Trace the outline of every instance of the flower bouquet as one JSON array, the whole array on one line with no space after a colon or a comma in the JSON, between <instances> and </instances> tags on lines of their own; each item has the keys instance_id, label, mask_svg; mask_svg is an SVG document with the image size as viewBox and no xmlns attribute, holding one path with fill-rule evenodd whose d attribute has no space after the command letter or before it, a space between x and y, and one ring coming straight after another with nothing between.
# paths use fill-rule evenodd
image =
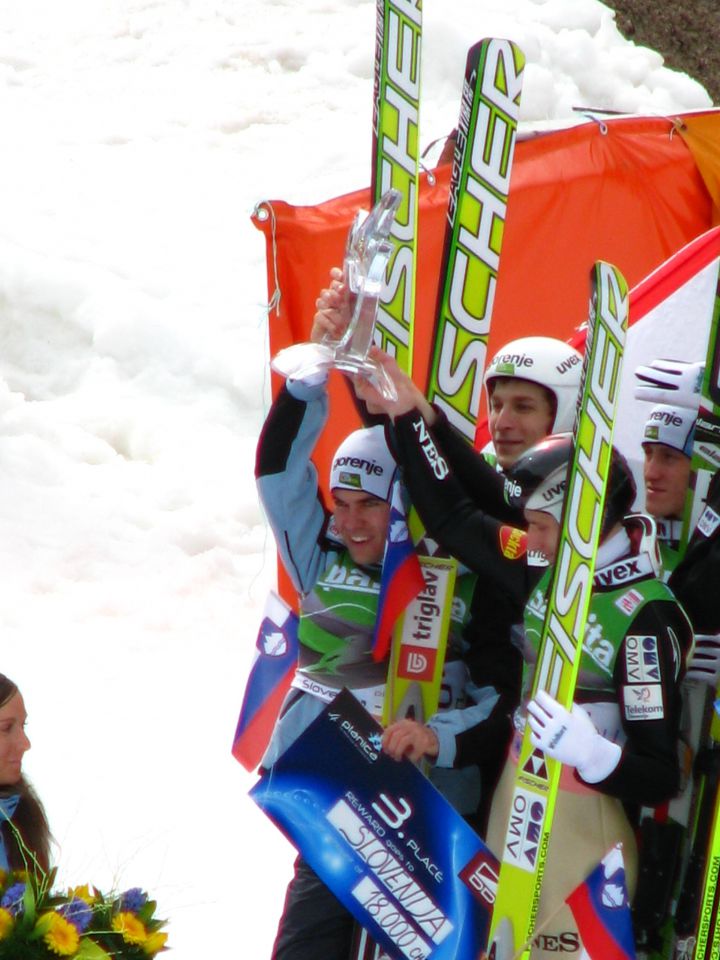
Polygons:
<instances>
[{"instance_id":1,"label":"flower bouquet","mask_svg":"<svg viewBox=\"0 0 720 960\"><path fill-rule=\"evenodd\" d=\"M0 960L57 960L64 957L73 960L107 960L112 957L121 960L149 960L166 947L167 934L160 929L166 922L155 918L155 904L140 888L132 888L122 893L105 895L90 886L76 887L61 893L53 889L56 870L46 874L35 871L0 871Z\"/></svg>"}]
</instances>

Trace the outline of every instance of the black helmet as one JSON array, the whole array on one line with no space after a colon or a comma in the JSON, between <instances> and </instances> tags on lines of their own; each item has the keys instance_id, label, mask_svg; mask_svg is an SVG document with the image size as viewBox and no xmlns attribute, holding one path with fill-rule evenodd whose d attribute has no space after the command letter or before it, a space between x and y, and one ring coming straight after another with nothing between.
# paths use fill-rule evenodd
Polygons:
<instances>
[{"instance_id":1,"label":"black helmet","mask_svg":"<svg viewBox=\"0 0 720 960\"><path fill-rule=\"evenodd\" d=\"M505 498L512 506L550 513L559 523L561 514L567 480L567 469L573 446L573 436L569 433L549 435L526 451L518 459L507 472L505 483ZM600 539L604 538L608 531L630 511L636 495L636 485L627 461L617 449L613 446Z\"/></svg>"}]
</instances>

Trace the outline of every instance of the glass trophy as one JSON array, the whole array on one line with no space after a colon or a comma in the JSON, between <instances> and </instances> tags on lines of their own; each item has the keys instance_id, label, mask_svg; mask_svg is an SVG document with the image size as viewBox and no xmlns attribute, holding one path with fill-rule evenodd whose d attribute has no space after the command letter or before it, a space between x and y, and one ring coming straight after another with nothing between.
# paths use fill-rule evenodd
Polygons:
<instances>
[{"instance_id":1,"label":"glass trophy","mask_svg":"<svg viewBox=\"0 0 720 960\"><path fill-rule=\"evenodd\" d=\"M389 235L401 198L400 191L389 189L369 213L359 211L348 234L343 266L343 279L348 292L348 325L341 339L324 338L320 343L308 342L295 344L278 352L271 362L272 369L283 376L298 379L332 368L368 379L384 398L391 400L397 399L395 386L383 367L367 356L373 341L376 318L387 265L392 249Z\"/></svg>"}]
</instances>

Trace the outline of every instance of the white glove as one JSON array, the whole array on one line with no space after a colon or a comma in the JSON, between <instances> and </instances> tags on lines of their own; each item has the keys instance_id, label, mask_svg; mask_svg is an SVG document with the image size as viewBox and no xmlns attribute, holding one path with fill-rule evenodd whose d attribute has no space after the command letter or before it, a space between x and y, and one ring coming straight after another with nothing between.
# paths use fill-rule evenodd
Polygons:
<instances>
[{"instance_id":1,"label":"white glove","mask_svg":"<svg viewBox=\"0 0 720 960\"><path fill-rule=\"evenodd\" d=\"M531 742L547 755L567 765L575 767L583 780L589 783L596 783L606 778L616 768L622 752L619 745L608 740L599 734L586 711L577 704L573 704L572 712L568 711L544 691L538 691L536 697L528 703L528 720L531 730Z\"/></svg>"},{"instance_id":2,"label":"white glove","mask_svg":"<svg viewBox=\"0 0 720 960\"><path fill-rule=\"evenodd\" d=\"M700 681L715 688L720 681L720 634L714 635L698 635L694 639L694 643L686 674L686 679Z\"/></svg>"},{"instance_id":3,"label":"white glove","mask_svg":"<svg viewBox=\"0 0 720 960\"><path fill-rule=\"evenodd\" d=\"M304 370L300 370L293 376L288 376L288 380L289 384L302 384L307 387L314 387L327 383L329 376L329 372L327 368L309 368Z\"/></svg>"},{"instance_id":4,"label":"white glove","mask_svg":"<svg viewBox=\"0 0 720 960\"><path fill-rule=\"evenodd\" d=\"M682 406L691 410L698 410L701 386L705 366L704 361L696 361L692 362L668 359L656 359L648 366L643 365L636 367L635 376L638 382L635 387L635 398L658 404L666 404Z\"/></svg>"}]
</instances>

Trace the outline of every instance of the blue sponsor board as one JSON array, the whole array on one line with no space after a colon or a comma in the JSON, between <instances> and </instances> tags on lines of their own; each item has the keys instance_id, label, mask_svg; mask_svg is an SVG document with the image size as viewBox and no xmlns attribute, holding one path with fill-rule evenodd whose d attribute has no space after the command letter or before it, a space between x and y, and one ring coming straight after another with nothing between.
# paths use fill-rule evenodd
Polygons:
<instances>
[{"instance_id":1,"label":"blue sponsor board","mask_svg":"<svg viewBox=\"0 0 720 960\"><path fill-rule=\"evenodd\" d=\"M391 957L406 960L475 960L486 945L497 882L498 862L481 839L410 761L395 762L380 751L382 729L348 691L341 692L251 790L251 796L286 835L329 888Z\"/></svg>"}]
</instances>

